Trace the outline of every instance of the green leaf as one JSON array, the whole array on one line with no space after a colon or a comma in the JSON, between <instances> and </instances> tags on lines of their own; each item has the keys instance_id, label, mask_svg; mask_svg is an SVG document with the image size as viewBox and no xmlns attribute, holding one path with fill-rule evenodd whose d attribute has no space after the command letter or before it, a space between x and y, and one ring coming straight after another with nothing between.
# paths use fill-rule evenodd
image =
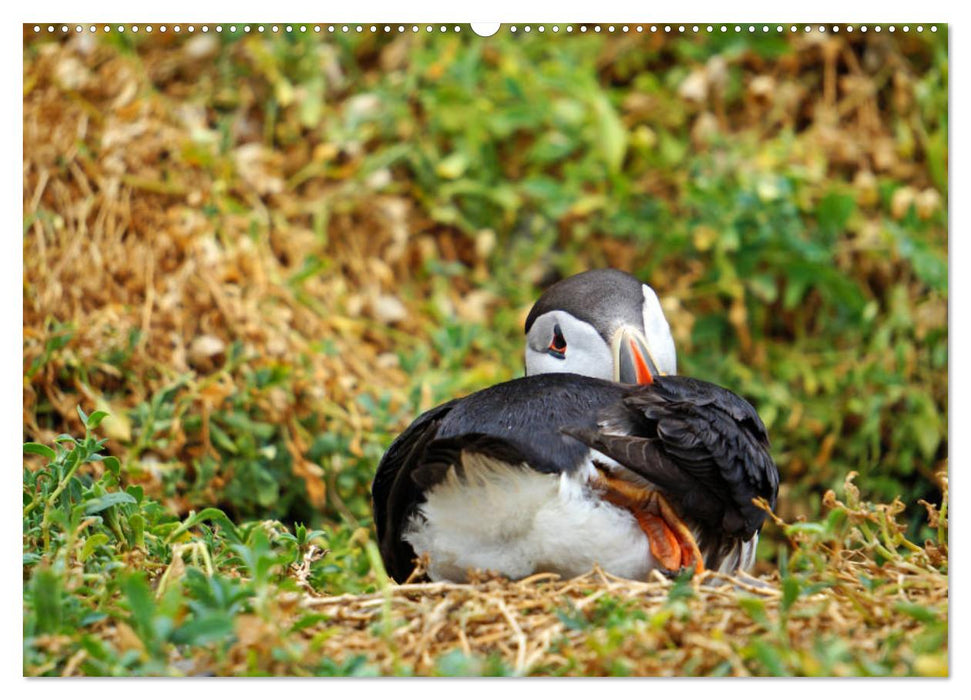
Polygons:
<instances>
[{"instance_id":1,"label":"green leaf","mask_svg":"<svg viewBox=\"0 0 971 700\"><path fill-rule=\"evenodd\" d=\"M762 301L771 304L778 298L778 291L775 279L772 275L766 274L761 275L754 275L747 280L747 285L750 291Z\"/></svg>"},{"instance_id":2,"label":"green leaf","mask_svg":"<svg viewBox=\"0 0 971 700\"><path fill-rule=\"evenodd\" d=\"M136 547L144 547L144 533L146 522L145 518L141 514L137 512L128 517L128 523L132 531L132 538L133 542Z\"/></svg>"},{"instance_id":3,"label":"green leaf","mask_svg":"<svg viewBox=\"0 0 971 700\"><path fill-rule=\"evenodd\" d=\"M65 472L70 471L78 463L81 458L82 450L81 446L76 446L67 454L63 464Z\"/></svg>"},{"instance_id":4,"label":"green leaf","mask_svg":"<svg viewBox=\"0 0 971 700\"><path fill-rule=\"evenodd\" d=\"M571 609L560 608L555 611L555 615L566 628L573 631L586 629L591 626L581 610L577 610L571 603Z\"/></svg>"},{"instance_id":5,"label":"green leaf","mask_svg":"<svg viewBox=\"0 0 971 700\"><path fill-rule=\"evenodd\" d=\"M81 419L82 423L87 427L88 421L88 417L79 404L76 408L78 414Z\"/></svg>"},{"instance_id":6,"label":"green leaf","mask_svg":"<svg viewBox=\"0 0 971 700\"><path fill-rule=\"evenodd\" d=\"M852 195L830 192L821 199L816 209L816 216L822 238L827 244L831 244L837 240L843 232L850 217L856 208L856 201Z\"/></svg>"},{"instance_id":7,"label":"green leaf","mask_svg":"<svg viewBox=\"0 0 971 700\"><path fill-rule=\"evenodd\" d=\"M909 414L910 427L916 443L925 459L932 459L936 453L942 439L942 422L932 401L924 396L912 402L917 404Z\"/></svg>"},{"instance_id":8,"label":"green leaf","mask_svg":"<svg viewBox=\"0 0 971 700\"><path fill-rule=\"evenodd\" d=\"M56 457L56 452L51 448L43 444L31 442L28 442L23 444L23 451L26 453L34 454L42 456L50 460L54 460Z\"/></svg>"},{"instance_id":9,"label":"green leaf","mask_svg":"<svg viewBox=\"0 0 971 700\"><path fill-rule=\"evenodd\" d=\"M925 624L938 622L941 619L939 613L931 608L925 607L914 603L904 602L899 602L893 607L898 611L906 614L912 617L916 620Z\"/></svg>"},{"instance_id":10,"label":"green leaf","mask_svg":"<svg viewBox=\"0 0 971 700\"><path fill-rule=\"evenodd\" d=\"M96 549L100 546L108 543L109 537L103 533L98 533L87 538L78 559L82 562L86 561Z\"/></svg>"},{"instance_id":11,"label":"green leaf","mask_svg":"<svg viewBox=\"0 0 971 700\"><path fill-rule=\"evenodd\" d=\"M301 86L304 90L303 97L298 104L298 110L301 122L305 128L311 129L317 126L320 121L323 108L324 81L322 77L318 77L305 83Z\"/></svg>"},{"instance_id":12,"label":"green leaf","mask_svg":"<svg viewBox=\"0 0 971 700\"><path fill-rule=\"evenodd\" d=\"M239 454L239 449L230 437L214 421L210 423L210 436L214 444L219 448L234 455Z\"/></svg>"},{"instance_id":13,"label":"green leaf","mask_svg":"<svg viewBox=\"0 0 971 700\"><path fill-rule=\"evenodd\" d=\"M239 531L235 525L224 512L216 508L206 508L198 513L192 514L178 527L168 536L167 541L173 541L180 535L197 525L206 521L213 521L223 526L230 538L237 543L241 542L241 537Z\"/></svg>"},{"instance_id":14,"label":"green leaf","mask_svg":"<svg viewBox=\"0 0 971 700\"><path fill-rule=\"evenodd\" d=\"M764 602L758 598L750 597L743 597L738 600L740 606L753 620L768 628L771 624L766 613Z\"/></svg>"},{"instance_id":15,"label":"green leaf","mask_svg":"<svg viewBox=\"0 0 971 700\"><path fill-rule=\"evenodd\" d=\"M105 467L116 479L119 477L121 465L119 460L113 456L107 456L103 458L102 462Z\"/></svg>"},{"instance_id":16,"label":"green leaf","mask_svg":"<svg viewBox=\"0 0 971 700\"><path fill-rule=\"evenodd\" d=\"M756 639L753 643L756 658L764 665L771 675L776 676L786 676L790 675L785 668L785 664L778 649L761 639Z\"/></svg>"},{"instance_id":17,"label":"green leaf","mask_svg":"<svg viewBox=\"0 0 971 700\"><path fill-rule=\"evenodd\" d=\"M152 590L145 579L145 575L141 572L136 572L125 576L121 580L120 587L127 599L132 616L133 627L143 641L151 641L154 636L152 632L153 628L152 624L155 608Z\"/></svg>"},{"instance_id":18,"label":"green leaf","mask_svg":"<svg viewBox=\"0 0 971 700\"><path fill-rule=\"evenodd\" d=\"M451 154L439 162L435 169L438 176L444 179L455 180L462 176L465 172L468 166L468 158L463 152L456 152Z\"/></svg>"},{"instance_id":19,"label":"green leaf","mask_svg":"<svg viewBox=\"0 0 971 700\"><path fill-rule=\"evenodd\" d=\"M926 161L935 185L937 189L946 195L948 187L948 155L947 130L946 125L944 129L939 129L928 135L924 145L927 152Z\"/></svg>"},{"instance_id":20,"label":"green leaf","mask_svg":"<svg viewBox=\"0 0 971 700\"><path fill-rule=\"evenodd\" d=\"M107 613L101 612L90 612L83 617L79 622L79 626L83 627L86 626L91 625L108 617Z\"/></svg>"},{"instance_id":21,"label":"green leaf","mask_svg":"<svg viewBox=\"0 0 971 700\"><path fill-rule=\"evenodd\" d=\"M799 274L794 270L790 270L789 278L787 279L783 297L783 306L785 310L792 310L802 299L809 285L809 279Z\"/></svg>"},{"instance_id":22,"label":"green leaf","mask_svg":"<svg viewBox=\"0 0 971 700\"><path fill-rule=\"evenodd\" d=\"M599 146L607 166L609 172L615 174L619 172L622 166L627 146L627 133L623 123L608 99L603 93L598 93L592 102L597 121Z\"/></svg>"},{"instance_id":23,"label":"green leaf","mask_svg":"<svg viewBox=\"0 0 971 700\"><path fill-rule=\"evenodd\" d=\"M330 620L331 616L319 613L309 613L299 618L291 627L289 631L291 634L299 631Z\"/></svg>"},{"instance_id":24,"label":"green leaf","mask_svg":"<svg viewBox=\"0 0 971 700\"><path fill-rule=\"evenodd\" d=\"M454 649L439 657L436 662L435 674L439 676L454 677L464 677L481 676L483 671L483 663L480 657L474 656L468 656L460 649Z\"/></svg>"},{"instance_id":25,"label":"green leaf","mask_svg":"<svg viewBox=\"0 0 971 700\"><path fill-rule=\"evenodd\" d=\"M174 631L172 641L177 644L204 645L224 641L230 641L234 632L234 621L232 616L224 613L215 613L191 620Z\"/></svg>"},{"instance_id":26,"label":"green leaf","mask_svg":"<svg viewBox=\"0 0 971 700\"><path fill-rule=\"evenodd\" d=\"M92 514L100 512L110 507L121 504L128 504L137 502L135 498L126 492L113 492L97 498L91 499L85 503L85 514Z\"/></svg>"},{"instance_id":27,"label":"green leaf","mask_svg":"<svg viewBox=\"0 0 971 700\"><path fill-rule=\"evenodd\" d=\"M96 410L87 418L86 427L91 430L96 429L109 414L105 411L100 410Z\"/></svg>"},{"instance_id":28,"label":"green leaf","mask_svg":"<svg viewBox=\"0 0 971 700\"><path fill-rule=\"evenodd\" d=\"M801 586L799 582L796 578L790 576L783 579L782 584L782 590L783 594L780 607L783 612L788 611L799 596L801 591Z\"/></svg>"},{"instance_id":29,"label":"green leaf","mask_svg":"<svg viewBox=\"0 0 971 700\"><path fill-rule=\"evenodd\" d=\"M835 509L830 512L825 521L825 532L831 536L839 532L842 526L846 521L848 516L845 510L839 509Z\"/></svg>"},{"instance_id":30,"label":"green leaf","mask_svg":"<svg viewBox=\"0 0 971 700\"><path fill-rule=\"evenodd\" d=\"M682 139L666 130L662 130L659 134L659 152L665 164L671 166L675 166L680 165L687 155L690 142L686 139Z\"/></svg>"},{"instance_id":31,"label":"green leaf","mask_svg":"<svg viewBox=\"0 0 971 700\"><path fill-rule=\"evenodd\" d=\"M814 522L800 522L787 525L785 531L787 535L793 535L799 533L804 533L818 535L825 535L826 529L822 523Z\"/></svg>"},{"instance_id":32,"label":"green leaf","mask_svg":"<svg viewBox=\"0 0 971 700\"><path fill-rule=\"evenodd\" d=\"M692 584L693 576L693 571L686 568L679 573L676 577L673 585L668 594L668 603L685 599L690 599L695 597L695 592Z\"/></svg>"},{"instance_id":33,"label":"green leaf","mask_svg":"<svg viewBox=\"0 0 971 700\"><path fill-rule=\"evenodd\" d=\"M42 566L35 571L30 588L37 628L37 633L55 633L61 628L62 620L62 589L60 577L48 566Z\"/></svg>"}]
</instances>

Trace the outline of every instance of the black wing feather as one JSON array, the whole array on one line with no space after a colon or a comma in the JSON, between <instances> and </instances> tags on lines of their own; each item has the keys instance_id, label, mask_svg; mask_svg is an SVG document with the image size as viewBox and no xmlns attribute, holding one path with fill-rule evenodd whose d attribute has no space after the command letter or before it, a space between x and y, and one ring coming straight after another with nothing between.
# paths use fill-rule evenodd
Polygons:
<instances>
[{"instance_id":1,"label":"black wing feather","mask_svg":"<svg viewBox=\"0 0 971 700\"><path fill-rule=\"evenodd\" d=\"M528 468L526 457L518 447L505 439L482 433L468 433L462 435L434 440L425 449L412 471L412 479L422 491L428 491L444 480L450 468L455 467L459 478L464 478L465 467L462 457L469 454L478 454L486 456L497 462L501 462L510 466Z\"/></svg>"},{"instance_id":2,"label":"black wing feather","mask_svg":"<svg viewBox=\"0 0 971 700\"><path fill-rule=\"evenodd\" d=\"M455 400L427 411L421 415L400 435L393 441L380 462L372 486L372 505L379 549L389 574L399 582L405 580L413 567L414 551L401 537L401 527L421 496L421 489L411 476L412 467L428 445L437 435L441 421L453 407Z\"/></svg>"},{"instance_id":3,"label":"black wing feather","mask_svg":"<svg viewBox=\"0 0 971 700\"><path fill-rule=\"evenodd\" d=\"M380 462L372 487L372 504L380 552L389 575L401 583L411 574L416 555L412 547L403 538L403 528L418 505L424 501L424 493L442 481L454 466L462 477L464 470L462 455L472 453L481 454L513 466L526 465L527 457L519 447L506 439L482 433L470 433L440 438L443 423L456 402L452 401L422 414L407 430L394 441Z\"/></svg>"},{"instance_id":4,"label":"black wing feather","mask_svg":"<svg viewBox=\"0 0 971 700\"><path fill-rule=\"evenodd\" d=\"M675 497L685 515L711 529L721 529L733 536L749 539L762 525L766 514L751 502L754 497L764 497L774 508L778 486L778 471L769 453L766 430L753 407L738 396L713 384L683 377L658 377L652 385L632 388L620 404L604 410L600 425L625 426L624 436L586 429L567 431L572 435L616 460Z\"/></svg>"}]
</instances>

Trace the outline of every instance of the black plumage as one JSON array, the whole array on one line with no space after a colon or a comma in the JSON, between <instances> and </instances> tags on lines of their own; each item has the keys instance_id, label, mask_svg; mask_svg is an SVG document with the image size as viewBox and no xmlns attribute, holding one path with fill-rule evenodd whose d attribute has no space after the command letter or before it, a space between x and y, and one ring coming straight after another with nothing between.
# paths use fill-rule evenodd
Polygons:
<instances>
[{"instance_id":1,"label":"black plumage","mask_svg":"<svg viewBox=\"0 0 971 700\"><path fill-rule=\"evenodd\" d=\"M567 429L568 433L620 463L658 487L679 509L682 515L697 531L700 547L709 568L719 568L721 559L758 532L765 520L765 512L753 503L753 498L762 497L774 509L778 491L779 473L769 453L769 441L764 425L752 405L733 393L716 385L687 377L659 377L647 387L637 387L618 404L612 405L600 413L601 425L616 426L622 434L612 434L603 430Z\"/></svg>"},{"instance_id":2,"label":"black plumage","mask_svg":"<svg viewBox=\"0 0 971 700\"><path fill-rule=\"evenodd\" d=\"M591 447L613 459L669 496L689 526L695 529L708 567L713 568L759 530L765 514L750 502L760 496L775 505L779 474L770 456L765 428L754 409L740 397L709 383L677 376L659 377L651 385L624 385L576 375L542 374L500 384L425 412L391 445L380 464L371 490L380 550L389 574L400 582L412 572L415 553L402 536L406 524L424 500L424 493L442 481L452 466L461 471L462 452L483 454L493 459L543 473L574 472L589 459ZM570 537L570 532L554 532L551 537Z\"/></svg>"}]
</instances>

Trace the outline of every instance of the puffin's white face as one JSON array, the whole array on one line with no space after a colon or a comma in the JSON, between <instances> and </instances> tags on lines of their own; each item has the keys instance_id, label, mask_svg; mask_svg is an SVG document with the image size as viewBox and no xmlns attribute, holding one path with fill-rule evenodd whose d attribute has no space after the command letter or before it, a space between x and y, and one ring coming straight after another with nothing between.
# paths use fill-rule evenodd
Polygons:
<instances>
[{"instance_id":1,"label":"puffin's white face","mask_svg":"<svg viewBox=\"0 0 971 700\"><path fill-rule=\"evenodd\" d=\"M527 338L525 354L526 375L553 373L570 373L609 380L613 379L614 366L612 349L592 325L578 319L567 312L558 310L545 313L534 321Z\"/></svg>"},{"instance_id":2,"label":"puffin's white face","mask_svg":"<svg viewBox=\"0 0 971 700\"><path fill-rule=\"evenodd\" d=\"M563 310L548 311L535 319L527 336L525 359L527 375L547 373L568 373L628 383L649 383L654 375L676 374L676 355L673 338L656 294L648 285L642 285L643 298L631 301L638 304L640 314L643 318L643 330L620 321L604 323L610 330L609 342L590 324Z\"/></svg>"}]
</instances>

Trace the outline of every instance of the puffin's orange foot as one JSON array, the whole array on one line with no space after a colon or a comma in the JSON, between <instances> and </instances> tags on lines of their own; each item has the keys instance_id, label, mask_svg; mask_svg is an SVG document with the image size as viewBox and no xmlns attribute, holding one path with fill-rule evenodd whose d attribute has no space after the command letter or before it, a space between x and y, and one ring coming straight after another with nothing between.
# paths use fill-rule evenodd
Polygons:
<instances>
[{"instance_id":1,"label":"puffin's orange foot","mask_svg":"<svg viewBox=\"0 0 971 700\"><path fill-rule=\"evenodd\" d=\"M694 536L661 493L601 474L599 484L604 490L604 498L614 504L630 510L648 539L652 555L659 565L669 572L675 572L684 568L693 569L696 574L704 571L703 559Z\"/></svg>"}]
</instances>

